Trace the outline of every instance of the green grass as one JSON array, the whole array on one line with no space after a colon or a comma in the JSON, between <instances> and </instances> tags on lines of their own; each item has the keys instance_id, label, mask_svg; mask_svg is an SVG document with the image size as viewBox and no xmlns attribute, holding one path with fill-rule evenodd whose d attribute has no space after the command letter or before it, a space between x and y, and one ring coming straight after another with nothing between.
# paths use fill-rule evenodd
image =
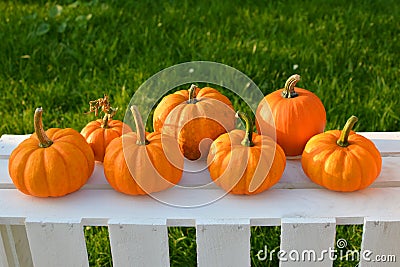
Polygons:
<instances>
[{"instance_id":1,"label":"green grass","mask_svg":"<svg viewBox=\"0 0 400 267\"><path fill-rule=\"evenodd\" d=\"M327 129L341 128L348 117L353 114L359 117L356 131L400 131L399 95L400 7L396 0L363 0L354 2L341 0L275 1L186 1L117 1L111 0L75 1L0 1L0 118L0 134L24 134L33 132L32 114L36 107L43 106L45 127L70 127L80 130L94 115L83 115L88 109L89 100L97 99L105 93L109 94L114 104L124 110L138 87L155 73L176 64L196 60L215 61L234 67L249 76L265 94L282 87L287 77L297 72L303 77L298 86L312 91L320 97L326 108L328 120ZM196 259L194 228L170 228L170 260L174 266L194 266ZM91 227L86 230L91 266L109 266L111 261L107 247L107 232L105 228ZM279 245L279 228L256 228L252 228L252 264L259 267L254 255L267 243L271 248ZM338 235L344 235L359 249L362 228L358 226L338 227ZM237 109L246 107L240 99L225 90ZM334 266L352 266L356 264L337 260ZM116 118L123 119L123 111ZM148 120L148 131L152 125Z\"/></svg>"}]
</instances>

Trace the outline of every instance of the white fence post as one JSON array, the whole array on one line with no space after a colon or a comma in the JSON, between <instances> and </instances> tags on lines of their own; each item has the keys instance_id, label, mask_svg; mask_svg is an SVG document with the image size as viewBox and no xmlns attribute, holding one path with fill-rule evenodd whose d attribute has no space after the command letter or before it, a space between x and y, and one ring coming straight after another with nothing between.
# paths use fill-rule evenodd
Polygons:
<instances>
[{"instance_id":1,"label":"white fence post","mask_svg":"<svg viewBox=\"0 0 400 267\"><path fill-rule=\"evenodd\" d=\"M168 232L165 219L147 219L149 220L142 219L120 220L114 219L109 221L109 232L113 264L114 267L137 266L169 266L169 257Z\"/></svg>"},{"instance_id":2,"label":"white fence post","mask_svg":"<svg viewBox=\"0 0 400 267\"><path fill-rule=\"evenodd\" d=\"M89 266L86 245L83 228L80 220L75 220L67 222L43 222L39 220L34 220L26 219L26 229L30 247L32 254L32 258L34 266L47 267L59 266L58 267L64 266L68 267L72 266L77 267L84 267Z\"/></svg>"},{"instance_id":3,"label":"white fence post","mask_svg":"<svg viewBox=\"0 0 400 267\"><path fill-rule=\"evenodd\" d=\"M330 251L335 249L335 244L336 222L334 218L282 218L281 233L280 255L280 266L332 266L334 260L329 256Z\"/></svg>"},{"instance_id":4,"label":"white fence post","mask_svg":"<svg viewBox=\"0 0 400 267\"><path fill-rule=\"evenodd\" d=\"M373 267L378 266L399 266L400 258L400 218L386 220L375 218L365 218L362 241L360 261L359 267L360 266L364 267L369 266Z\"/></svg>"},{"instance_id":5,"label":"white fence post","mask_svg":"<svg viewBox=\"0 0 400 267\"><path fill-rule=\"evenodd\" d=\"M223 219L219 220L207 220L203 219L196 222L197 249L198 267L219 266L250 266L250 219L226 220Z\"/></svg>"}]
</instances>

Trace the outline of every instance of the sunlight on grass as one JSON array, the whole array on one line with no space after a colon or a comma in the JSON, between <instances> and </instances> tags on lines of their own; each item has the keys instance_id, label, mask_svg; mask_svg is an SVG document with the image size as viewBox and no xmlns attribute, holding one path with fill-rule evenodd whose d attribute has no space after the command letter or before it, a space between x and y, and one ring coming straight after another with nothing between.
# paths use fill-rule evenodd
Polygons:
<instances>
[{"instance_id":1,"label":"sunlight on grass","mask_svg":"<svg viewBox=\"0 0 400 267\"><path fill-rule=\"evenodd\" d=\"M327 129L340 129L351 114L360 118L355 131L400 131L400 124L398 91L400 70L398 62L400 47L400 7L395 0L379 1L327 1L313 0L305 2L292 0L282 1L231 0L227 1L115 1L111 0L73 1L0 1L0 52L0 89L1 93L0 114L4 123L0 124L0 134L24 134L33 132L33 110L40 105L44 108L44 127L71 127L79 131L90 121L94 119L93 115L85 115L89 101L108 94L116 107L123 111L114 117L121 120L129 100L140 85L158 71L179 63L197 60L220 62L236 68L251 78L265 94L283 87L288 76L297 72L303 77L298 86L312 91L320 97L327 110ZM171 266L193 266L196 262L195 228L170 228L169 232ZM107 227L84 227L91 266L112 266ZM265 244L274 248L279 248L280 227L252 227L252 265L261 266L254 256ZM358 226L338 227L338 237L346 238L357 249L360 245L362 228ZM242 101L229 90L221 90L231 99L235 109L246 108ZM353 266L346 262L336 260L334 266ZM151 131L151 124L148 120L147 130ZM276 259L269 265L276 266Z\"/></svg>"}]
</instances>

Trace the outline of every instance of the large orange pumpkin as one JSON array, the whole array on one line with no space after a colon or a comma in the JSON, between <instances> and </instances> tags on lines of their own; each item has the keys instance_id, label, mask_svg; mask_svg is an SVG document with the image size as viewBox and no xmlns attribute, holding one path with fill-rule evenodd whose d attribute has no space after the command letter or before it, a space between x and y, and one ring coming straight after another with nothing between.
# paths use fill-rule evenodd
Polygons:
<instances>
[{"instance_id":1,"label":"large orange pumpkin","mask_svg":"<svg viewBox=\"0 0 400 267\"><path fill-rule=\"evenodd\" d=\"M90 102L90 112L94 111L97 117L98 110L100 107L105 114L103 119L98 119L94 121L89 122L81 131L81 133L84 137L92 149L94 153L95 159L97 161L103 162L105 152L108 145L113 139L118 137L125 133L132 131L130 127L126 124L119 120L114 120L113 117L118 109L112 108L109 103L107 95L102 98Z\"/></svg>"},{"instance_id":2,"label":"large orange pumpkin","mask_svg":"<svg viewBox=\"0 0 400 267\"><path fill-rule=\"evenodd\" d=\"M80 133L73 129L69 128L65 129L51 128L44 132L42 122L42 107L35 110L34 123L35 133L29 138L19 144L11 154L9 160L9 173L12 180L17 189L26 194L39 197L59 197L78 190L85 184L93 172L94 166L94 156L90 147Z\"/></svg>"},{"instance_id":3,"label":"large orange pumpkin","mask_svg":"<svg viewBox=\"0 0 400 267\"><path fill-rule=\"evenodd\" d=\"M336 130L327 131L311 138L308 142L302 155L302 166L305 173L313 182L328 189L336 191L356 191L367 187L372 184L379 175L381 170L382 162L380 153L372 141L352 131L353 126L358 119L353 115L347 122L342 131Z\"/></svg>"},{"instance_id":4,"label":"large orange pumpkin","mask_svg":"<svg viewBox=\"0 0 400 267\"><path fill-rule=\"evenodd\" d=\"M144 126L137 107L134 106L131 108L135 121L137 132L129 132L113 140L107 148L104 160L104 171L106 178L111 186L117 191L131 195L143 195L164 190L174 186L180 181L183 171L183 158L180 152L176 139L158 132L149 133L145 132Z\"/></svg>"},{"instance_id":5,"label":"large orange pumpkin","mask_svg":"<svg viewBox=\"0 0 400 267\"><path fill-rule=\"evenodd\" d=\"M228 98L215 89L209 87L205 87L201 89L194 85L192 85L189 90L180 90L163 98L154 111L153 120L153 125L154 131L158 131L173 136L178 139L180 148L184 156L190 160L194 160L206 157L212 141L222 134L235 128L235 114L232 104Z\"/></svg>"},{"instance_id":6,"label":"large orange pumpkin","mask_svg":"<svg viewBox=\"0 0 400 267\"><path fill-rule=\"evenodd\" d=\"M246 131L237 129L221 135L212 143L207 160L209 173L215 183L226 191L235 194L243 194L248 195L257 194L266 190L271 187L279 181L284 171L286 163L286 158L284 152L280 146L268 136L253 133L253 122L244 113L238 112L238 116L246 122Z\"/></svg>"},{"instance_id":7,"label":"large orange pumpkin","mask_svg":"<svg viewBox=\"0 0 400 267\"><path fill-rule=\"evenodd\" d=\"M288 78L284 88L268 94L260 104L257 110L256 119L257 117L257 129L260 134L261 129L271 129L276 128L276 142L284 149L286 156L297 156L301 155L307 142L311 137L324 131L326 123L326 111L320 99L313 93L304 89L295 87L296 83L300 80L300 76L296 74ZM273 133L264 130L262 134L273 135ZM271 111L273 118L271 118Z\"/></svg>"}]
</instances>

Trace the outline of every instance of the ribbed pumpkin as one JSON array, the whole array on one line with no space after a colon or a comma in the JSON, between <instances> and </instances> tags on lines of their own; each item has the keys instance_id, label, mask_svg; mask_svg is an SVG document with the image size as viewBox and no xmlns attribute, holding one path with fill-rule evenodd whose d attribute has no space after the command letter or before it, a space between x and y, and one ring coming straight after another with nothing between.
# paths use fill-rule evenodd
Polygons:
<instances>
[{"instance_id":1,"label":"ribbed pumpkin","mask_svg":"<svg viewBox=\"0 0 400 267\"><path fill-rule=\"evenodd\" d=\"M181 90L169 95L165 96L155 109L153 117L153 130L173 136L178 139L180 148L183 154L187 159L194 160L206 157L212 141L222 134L234 129L235 125L235 114L232 104L228 98L215 89L210 87L205 87L201 89L194 85L192 85L189 90Z\"/></svg>"},{"instance_id":2,"label":"ribbed pumpkin","mask_svg":"<svg viewBox=\"0 0 400 267\"><path fill-rule=\"evenodd\" d=\"M113 139L118 137L125 133L132 131L130 127L126 124L119 120L114 120L113 117L118 109L112 108L108 100L108 96L106 94L104 97L90 102L90 112L95 112L96 117L100 108L105 114L103 119L98 119L94 121L89 122L81 131L81 133L84 137L92 149L94 153L95 159L97 161L103 162L104 157L106 149L108 145Z\"/></svg>"},{"instance_id":3,"label":"ribbed pumpkin","mask_svg":"<svg viewBox=\"0 0 400 267\"><path fill-rule=\"evenodd\" d=\"M295 87L296 83L301 79L298 74L290 76L286 82L285 87L269 94L260 103L256 113L257 123L257 129L260 134L261 129L270 129L276 128L276 142L284 149L286 156L297 156L301 155L308 140L315 135L323 132L326 124L326 111L320 99L313 93L305 89ZM273 135L268 130L264 130L262 134ZM271 111L273 118L271 118Z\"/></svg>"},{"instance_id":4,"label":"ribbed pumpkin","mask_svg":"<svg viewBox=\"0 0 400 267\"><path fill-rule=\"evenodd\" d=\"M284 152L280 146L269 137L253 133L253 123L250 118L240 111L236 115L246 122L246 131L236 129L220 136L212 143L207 160L208 169L211 177L215 183L226 191L235 194L251 195L260 193L268 189L278 182L283 174L286 164L286 158Z\"/></svg>"},{"instance_id":5,"label":"ribbed pumpkin","mask_svg":"<svg viewBox=\"0 0 400 267\"><path fill-rule=\"evenodd\" d=\"M180 152L176 139L158 132L148 133L146 132L139 112L136 106L132 106L131 110L133 114L136 126L137 132L129 132L113 140L107 148L104 160L104 171L106 178L111 186L117 191L131 195L143 195L161 191L174 186L180 181L183 171L183 158Z\"/></svg>"},{"instance_id":6,"label":"ribbed pumpkin","mask_svg":"<svg viewBox=\"0 0 400 267\"><path fill-rule=\"evenodd\" d=\"M363 189L371 185L380 174L382 163L382 159L380 153L372 141L352 131L353 126L357 121L357 117L351 116L342 130L330 130L312 137L308 142L302 155L302 167L306 175L315 183L331 190L348 192Z\"/></svg>"},{"instance_id":7,"label":"ribbed pumpkin","mask_svg":"<svg viewBox=\"0 0 400 267\"><path fill-rule=\"evenodd\" d=\"M80 133L73 129L69 128L65 129L51 128L45 132L42 123L42 107L35 110L34 123L35 133L18 145L11 154L9 160L9 173L12 180L17 189L26 194L39 197L56 197L63 196L78 190L85 184L93 172L94 166L94 156L90 147Z\"/></svg>"}]
</instances>

